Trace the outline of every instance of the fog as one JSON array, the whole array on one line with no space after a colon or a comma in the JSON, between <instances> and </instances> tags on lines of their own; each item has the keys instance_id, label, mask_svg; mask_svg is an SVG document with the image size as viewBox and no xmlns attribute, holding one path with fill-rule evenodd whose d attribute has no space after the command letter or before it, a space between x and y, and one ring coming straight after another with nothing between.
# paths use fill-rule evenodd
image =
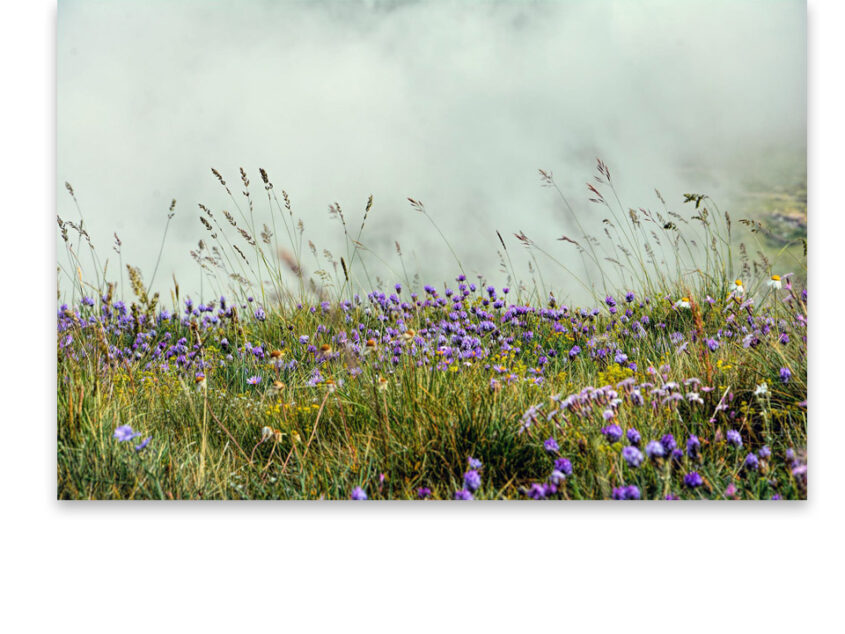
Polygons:
<instances>
[{"instance_id":1,"label":"fog","mask_svg":"<svg viewBox=\"0 0 845 634\"><path fill-rule=\"evenodd\" d=\"M199 221L201 202L222 222L221 209L239 214L209 168L220 170L244 210L238 167L247 169L258 222L269 222L266 196L257 168L266 168L278 194L284 188L316 247L344 256L341 224L327 212L330 203L339 202L355 234L369 195L375 199L362 242L396 270L402 270L393 243L400 242L409 272L434 285L460 272L448 249L426 218L412 210L406 197L420 200L451 243L469 273L480 273L499 283L496 229L505 237L517 268L527 274L527 255L512 235L521 230L566 263L576 257L573 248L555 239L576 230L555 191L541 186L538 169L548 169L586 226L598 227L603 212L586 199L598 156L606 162L626 208L657 205L655 187L678 209L685 191L705 191L729 208L750 172L763 169L774 152L804 154L806 147L806 25L804 1L755 1L377 2L142 1L60 0L58 14L57 195L59 216L78 222L79 215L63 184L72 183L91 239L114 280L118 267L113 231L122 239L122 261L139 267L149 281L172 198L178 200L155 285L163 292L174 273L183 289L199 294L200 273L188 252L209 235ZM547 281L565 289L571 285L554 264L542 262ZM367 265L391 284L391 273L371 255ZM57 238L59 264L66 263L64 244ZM317 268L306 248L305 271Z\"/></svg>"}]
</instances>

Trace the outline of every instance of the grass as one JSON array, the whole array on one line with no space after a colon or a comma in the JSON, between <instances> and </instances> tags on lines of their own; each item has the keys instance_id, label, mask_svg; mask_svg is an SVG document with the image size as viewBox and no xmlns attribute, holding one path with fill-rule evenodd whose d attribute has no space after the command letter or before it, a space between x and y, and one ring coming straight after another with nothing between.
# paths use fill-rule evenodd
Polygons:
<instances>
[{"instance_id":1,"label":"grass","mask_svg":"<svg viewBox=\"0 0 845 634\"><path fill-rule=\"evenodd\" d=\"M515 239L529 253L531 280L518 280L506 240L498 233L500 259L510 278L507 290L459 275L453 283L420 288L401 265L398 284L373 283L371 272L378 255L361 241L373 200L368 201L359 230L350 230L339 204L331 207L346 236L346 252L338 259L308 243L315 265L312 274L306 272L304 228L284 191L280 202L266 172L261 170L271 224L259 226L246 172L241 171L245 202L232 196L241 219L200 207L209 242L192 254L219 300L196 305L174 282L169 310L144 284L140 269L126 267L134 297L118 300L104 266L89 285L81 276L80 244L91 244L82 225L58 219L67 250L64 299L57 316L57 494L62 499L346 499L399 499L472 497L476 499L737 499L806 499L806 293L797 284L807 276L804 262L780 282L759 241L754 220L736 223L705 195L687 194L683 214L672 210L624 209L604 162L588 194L605 216L600 234L568 236L553 249L519 233ZM594 299L584 308L565 305L565 291L549 289L541 264L549 262ZM433 224L459 266L459 255L419 200L410 204ZM540 175L576 216L548 171Z\"/></svg>"}]
</instances>

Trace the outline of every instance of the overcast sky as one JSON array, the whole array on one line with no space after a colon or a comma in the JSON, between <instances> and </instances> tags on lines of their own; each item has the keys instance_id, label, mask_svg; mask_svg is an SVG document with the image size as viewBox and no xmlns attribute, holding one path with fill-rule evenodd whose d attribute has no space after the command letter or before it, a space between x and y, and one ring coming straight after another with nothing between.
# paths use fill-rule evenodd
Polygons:
<instances>
[{"instance_id":1,"label":"overcast sky","mask_svg":"<svg viewBox=\"0 0 845 634\"><path fill-rule=\"evenodd\" d=\"M151 274L171 198L178 203L158 278L167 281L174 270L184 289L199 286L196 268L187 252L208 234L199 223L197 202L217 211L234 207L209 170L217 167L239 193L238 166L248 170L260 217L266 213L258 167L266 168L278 191L284 187L306 225L306 237L340 255L340 225L328 217L328 204L339 202L356 228L369 194L375 202L363 240L395 267L394 239L410 257L407 265L432 284L455 276L456 268L433 228L409 209L408 196L421 200L470 268L496 278L496 228L507 237L520 229L563 257L565 245L553 239L574 231L553 192L540 186L537 168L549 169L578 212L597 218L583 185L593 174L597 155L609 164L626 207L655 206L655 186L675 205L684 191L705 191L730 202L748 168L764 163L775 147L806 151L806 30L804 1L645 0L541 2L400 2L128 1L60 0L58 14L58 213L67 219L79 219L63 185L72 182L100 257L112 256L113 231L123 239L124 260Z\"/></svg>"}]
</instances>

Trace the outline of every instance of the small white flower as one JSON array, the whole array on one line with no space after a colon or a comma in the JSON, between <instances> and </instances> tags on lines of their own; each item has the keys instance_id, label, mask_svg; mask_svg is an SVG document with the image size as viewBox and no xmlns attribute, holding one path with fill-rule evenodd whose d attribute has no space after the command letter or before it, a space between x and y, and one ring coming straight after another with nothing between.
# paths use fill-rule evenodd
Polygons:
<instances>
[{"instance_id":1,"label":"small white flower","mask_svg":"<svg viewBox=\"0 0 845 634\"><path fill-rule=\"evenodd\" d=\"M690 299L687 297L682 297L681 299L674 303L673 307L676 309L682 308L686 309L690 309Z\"/></svg>"},{"instance_id":2,"label":"small white flower","mask_svg":"<svg viewBox=\"0 0 845 634\"><path fill-rule=\"evenodd\" d=\"M762 396L767 395L768 391L767 382L766 384L765 382L761 384L756 386L754 393L755 396Z\"/></svg>"},{"instance_id":3,"label":"small white flower","mask_svg":"<svg viewBox=\"0 0 845 634\"><path fill-rule=\"evenodd\" d=\"M263 442L270 439L275 435L273 429L267 426L263 426L261 434L261 441Z\"/></svg>"},{"instance_id":4,"label":"small white flower","mask_svg":"<svg viewBox=\"0 0 845 634\"><path fill-rule=\"evenodd\" d=\"M745 292L741 279L736 279L732 287L731 291L733 295L738 296L742 296Z\"/></svg>"},{"instance_id":5,"label":"small white flower","mask_svg":"<svg viewBox=\"0 0 845 634\"><path fill-rule=\"evenodd\" d=\"M698 392L690 392L686 395L689 403L695 402L700 404L704 404L703 400L700 396Z\"/></svg>"},{"instance_id":6,"label":"small white flower","mask_svg":"<svg viewBox=\"0 0 845 634\"><path fill-rule=\"evenodd\" d=\"M768 283L769 286L775 289L779 289L783 287L782 286L781 277L778 275L772 275Z\"/></svg>"}]
</instances>

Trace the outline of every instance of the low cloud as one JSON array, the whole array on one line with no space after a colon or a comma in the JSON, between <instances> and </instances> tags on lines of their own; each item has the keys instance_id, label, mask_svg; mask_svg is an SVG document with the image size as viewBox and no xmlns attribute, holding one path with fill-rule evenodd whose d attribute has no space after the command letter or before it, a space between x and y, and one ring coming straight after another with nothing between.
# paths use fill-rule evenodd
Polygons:
<instances>
[{"instance_id":1,"label":"low cloud","mask_svg":"<svg viewBox=\"0 0 845 634\"><path fill-rule=\"evenodd\" d=\"M609 163L624 206L654 206L656 187L675 205L685 190L703 190L730 203L750 168L774 148L804 153L806 122L805 4L799 1L444 2L104 2L64 0L58 8L58 214L78 218L64 191L64 180L73 184L101 258L111 253L112 231L122 237L124 261L152 271L171 198L179 202L158 276L165 283L174 272L183 288L199 292L199 272L187 252L208 234L198 220L198 204L238 212L209 170L220 169L243 208L238 167L247 168L259 218L268 207L257 168L266 168L277 190L285 188L315 245L343 255L340 224L327 213L329 204L338 201L356 231L369 194L375 201L362 241L397 269L394 241L401 243L408 267L426 282L452 278L457 268L434 228L410 207L407 196L421 200L467 266L498 280L497 228L522 266L527 260L512 235L521 230L565 259L573 254L553 239L574 229L556 193L540 186L538 168L548 169L589 228L596 228L601 214L589 201L584 183L592 178L597 155ZM390 275L374 258L372 268Z\"/></svg>"}]
</instances>

